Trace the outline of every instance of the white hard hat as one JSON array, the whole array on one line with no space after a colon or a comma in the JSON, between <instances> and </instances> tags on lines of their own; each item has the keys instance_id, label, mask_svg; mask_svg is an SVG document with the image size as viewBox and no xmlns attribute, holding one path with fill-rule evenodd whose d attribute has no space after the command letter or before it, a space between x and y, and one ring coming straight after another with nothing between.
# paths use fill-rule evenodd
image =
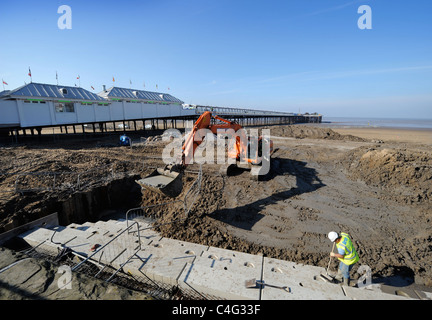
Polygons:
<instances>
[{"instance_id":1,"label":"white hard hat","mask_svg":"<svg viewBox=\"0 0 432 320\"><path fill-rule=\"evenodd\" d=\"M329 238L331 242L333 242L337 239L338 239L339 236L338 233L337 233L333 231L331 232L329 232L328 237Z\"/></svg>"}]
</instances>

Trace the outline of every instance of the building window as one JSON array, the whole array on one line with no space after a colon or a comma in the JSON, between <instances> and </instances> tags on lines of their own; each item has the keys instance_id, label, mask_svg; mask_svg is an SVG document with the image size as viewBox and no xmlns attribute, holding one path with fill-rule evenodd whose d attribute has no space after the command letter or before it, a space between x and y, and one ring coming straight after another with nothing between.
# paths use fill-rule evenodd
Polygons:
<instances>
[{"instance_id":1,"label":"building window","mask_svg":"<svg viewBox=\"0 0 432 320\"><path fill-rule=\"evenodd\" d=\"M55 108L56 112L60 113L62 112L66 112L71 113L75 112L74 109L74 104L72 103L55 103Z\"/></svg>"},{"instance_id":2,"label":"building window","mask_svg":"<svg viewBox=\"0 0 432 320\"><path fill-rule=\"evenodd\" d=\"M24 103L32 103L36 104L41 103L39 104L44 104L47 102L43 100L33 99L29 99L31 100L24 100Z\"/></svg>"}]
</instances>

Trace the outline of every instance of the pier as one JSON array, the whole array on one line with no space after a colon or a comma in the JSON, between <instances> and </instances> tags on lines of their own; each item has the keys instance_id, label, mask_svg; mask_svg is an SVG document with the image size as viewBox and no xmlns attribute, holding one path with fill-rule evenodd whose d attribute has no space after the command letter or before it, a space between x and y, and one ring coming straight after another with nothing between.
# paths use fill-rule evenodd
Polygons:
<instances>
[{"instance_id":1,"label":"pier","mask_svg":"<svg viewBox=\"0 0 432 320\"><path fill-rule=\"evenodd\" d=\"M79 87L72 87L35 83L31 83L14 90L0 92L0 136L11 137L13 141L18 142L21 136L39 136L52 133L69 134L89 134L119 132L136 132L150 130L165 130L169 128L185 128L185 121L195 121L204 111L210 111L228 120L235 121L243 126L256 126L303 123L318 123L322 121L322 116L318 114L284 112L215 106L189 105L169 94L114 87L108 89L104 86L102 91L96 94Z\"/></svg>"}]
</instances>

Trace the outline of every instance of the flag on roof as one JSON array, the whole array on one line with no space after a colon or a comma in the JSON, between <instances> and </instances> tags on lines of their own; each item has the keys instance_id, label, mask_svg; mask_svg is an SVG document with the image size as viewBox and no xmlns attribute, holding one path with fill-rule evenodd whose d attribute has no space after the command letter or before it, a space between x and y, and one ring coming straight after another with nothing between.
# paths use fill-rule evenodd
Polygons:
<instances>
[{"instance_id":1,"label":"flag on roof","mask_svg":"<svg viewBox=\"0 0 432 320\"><path fill-rule=\"evenodd\" d=\"M29 66L29 71L28 75L31 79L31 83L32 81L32 75L30 67Z\"/></svg>"},{"instance_id":2,"label":"flag on roof","mask_svg":"<svg viewBox=\"0 0 432 320\"><path fill-rule=\"evenodd\" d=\"M113 82L115 82L115 78L113 76Z\"/></svg>"},{"instance_id":3,"label":"flag on roof","mask_svg":"<svg viewBox=\"0 0 432 320\"><path fill-rule=\"evenodd\" d=\"M93 86L91 86L92 90L95 90Z\"/></svg>"},{"instance_id":4,"label":"flag on roof","mask_svg":"<svg viewBox=\"0 0 432 320\"><path fill-rule=\"evenodd\" d=\"M77 79L80 79L80 76L78 75Z\"/></svg>"},{"instance_id":5,"label":"flag on roof","mask_svg":"<svg viewBox=\"0 0 432 320\"><path fill-rule=\"evenodd\" d=\"M2 79L3 84L8 85L8 83L7 83Z\"/></svg>"}]
</instances>

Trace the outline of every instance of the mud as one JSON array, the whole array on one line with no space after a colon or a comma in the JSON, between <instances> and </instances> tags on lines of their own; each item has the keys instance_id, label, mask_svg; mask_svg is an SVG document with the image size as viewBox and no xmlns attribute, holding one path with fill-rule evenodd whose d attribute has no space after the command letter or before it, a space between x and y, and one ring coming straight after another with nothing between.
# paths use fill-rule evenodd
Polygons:
<instances>
[{"instance_id":1,"label":"mud","mask_svg":"<svg viewBox=\"0 0 432 320\"><path fill-rule=\"evenodd\" d=\"M29 258L20 254L4 248L0 248L0 269L6 268L0 275L0 300L152 300L150 296L138 291L130 290L123 287L84 275L80 273L72 273L68 283L62 279L62 275L65 272L61 270L60 265L37 258Z\"/></svg>"},{"instance_id":2,"label":"mud","mask_svg":"<svg viewBox=\"0 0 432 320\"><path fill-rule=\"evenodd\" d=\"M327 267L331 245L326 236L329 231L342 231L350 234L360 256L360 261L352 272L354 280L361 276L355 271L362 263L371 267L374 276L386 279L402 275L418 284L432 286L432 203L432 153L428 145L376 141L340 134L328 128L295 125L269 127L277 150L273 156L271 173L258 181L253 180L249 171L237 170L232 176L222 177L219 173L219 166L214 164L203 165L203 175L200 193L187 218L175 223L168 223L185 217L182 201L152 208L152 215L165 225L159 227L159 231L165 236L198 243L303 263ZM111 145L108 137L106 141L69 142L67 148L59 145L10 147L2 148L0 158L1 173L0 190L5 190L14 186L18 173L29 172L57 171L71 173L61 181L64 186L74 184L73 173L88 172L85 182L89 189L108 183L103 179L110 174L131 173L144 177L163 164L160 158L164 144L158 140L145 145L122 148ZM41 209L52 199L63 201L78 191L66 187L61 190L51 190L20 195L3 193L1 205L1 225L5 231L16 219L29 220L49 213ZM164 203L173 199L145 190L137 199L124 200L123 208ZM183 200L196 178L199 165L192 164L183 178L183 191L177 199ZM338 266L335 260L331 266L332 271ZM90 168L110 168L91 171Z\"/></svg>"}]
</instances>

